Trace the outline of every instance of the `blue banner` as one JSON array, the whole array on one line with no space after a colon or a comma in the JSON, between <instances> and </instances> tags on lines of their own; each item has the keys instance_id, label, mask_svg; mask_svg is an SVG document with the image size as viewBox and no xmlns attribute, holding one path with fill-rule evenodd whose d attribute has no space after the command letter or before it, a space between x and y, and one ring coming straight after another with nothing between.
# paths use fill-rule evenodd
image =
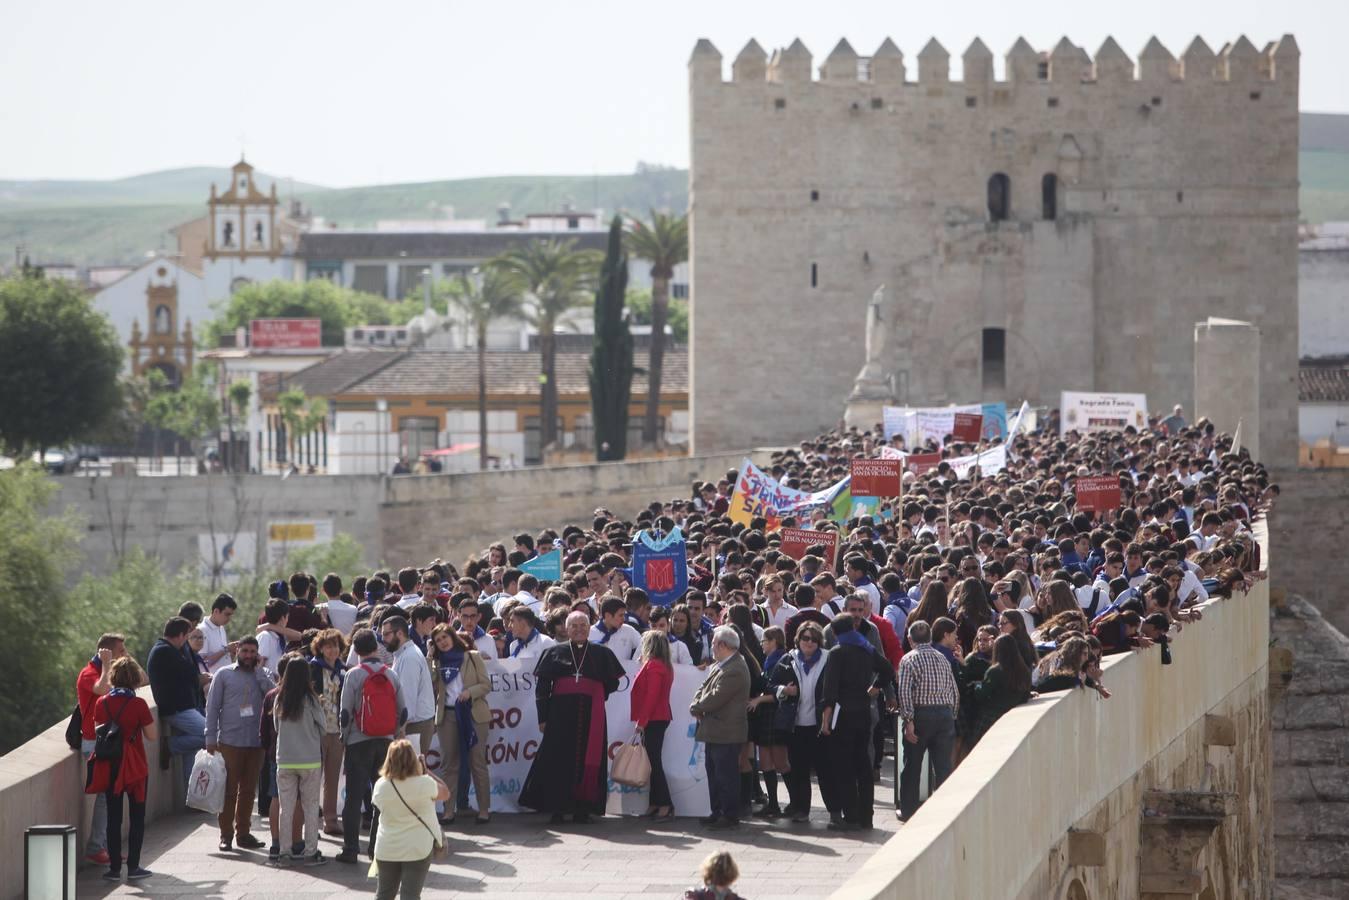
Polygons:
<instances>
[{"instance_id":1,"label":"blue banner","mask_svg":"<svg viewBox=\"0 0 1349 900\"><path fill-rule=\"evenodd\" d=\"M524 573L530 574L543 581L560 581L562 574L562 562L560 549L556 549L546 554L536 557L521 564L519 569Z\"/></svg>"},{"instance_id":2,"label":"blue banner","mask_svg":"<svg viewBox=\"0 0 1349 900\"><path fill-rule=\"evenodd\" d=\"M631 584L646 591L653 605L670 606L684 593L688 585L688 570L685 543L677 530L658 539L643 532L633 541L633 559Z\"/></svg>"}]
</instances>

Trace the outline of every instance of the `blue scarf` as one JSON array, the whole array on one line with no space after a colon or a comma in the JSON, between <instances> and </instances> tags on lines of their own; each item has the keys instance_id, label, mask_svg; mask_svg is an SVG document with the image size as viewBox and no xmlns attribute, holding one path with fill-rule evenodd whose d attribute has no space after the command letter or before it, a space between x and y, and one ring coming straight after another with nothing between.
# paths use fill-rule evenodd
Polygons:
<instances>
[{"instance_id":1,"label":"blue scarf","mask_svg":"<svg viewBox=\"0 0 1349 900\"><path fill-rule=\"evenodd\" d=\"M824 654L822 648L817 644L816 648L813 654L809 656L804 655L798 651L797 658L801 663L806 674L809 674L810 670L823 659Z\"/></svg>"},{"instance_id":2,"label":"blue scarf","mask_svg":"<svg viewBox=\"0 0 1349 900\"><path fill-rule=\"evenodd\" d=\"M873 653L875 649L869 640L854 630L836 634L837 643L841 646L851 646L863 648Z\"/></svg>"},{"instance_id":3,"label":"blue scarf","mask_svg":"<svg viewBox=\"0 0 1349 900\"><path fill-rule=\"evenodd\" d=\"M602 644L600 645L606 644L613 634L617 632L620 628L615 628L612 630L608 629L601 620L596 626L600 631L602 635L601 639L595 643Z\"/></svg>"},{"instance_id":4,"label":"blue scarf","mask_svg":"<svg viewBox=\"0 0 1349 900\"><path fill-rule=\"evenodd\" d=\"M522 640L517 638L514 642L514 646L510 654L511 659L517 657L522 649L537 638L539 633L536 628L532 628L528 637Z\"/></svg>"},{"instance_id":5,"label":"blue scarf","mask_svg":"<svg viewBox=\"0 0 1349 900\"><path fill-rule=\"evenodd\" d=\"M101 659L96 653L90 661L90 665L97 671L101 673L103 666Z\"/></svg>"},{"instance_id":6,"label":"blue scarf","mask_svg":"<svg viewBox=\"0 0 1349 900\"><path fill-rule=\"evenodd\" d=\"M460 746L462 751L467 751L477 744L477 736L471 716L471 701L460 701L455 699L454 708ZM440 674L447 690L452 682L459 676L466 651L456 649L454 650L437 652Z\"/></svg>"},{"instance_id":7,"label":"blue scarf","mask_svg":"<svg viewBox=\"0 0 1349 900\"><path fill-rule=\"evenodd\" d=\"M763 671L766 677L770 675L781 658L785 655L785 651L781 650L777 650L769 654L766 658L763 665Z\"/></svg>"},{"instance_id":8,"label":"blue scarf","mask_svg":"<svg viewBox=\"0 0 1349 900\"><path fill-rule=\"evenodd\" d=\"M125 697L135 697L135 690L124 688L113 688L109 691L108 696Z\"/></svg>"}]
</instances>

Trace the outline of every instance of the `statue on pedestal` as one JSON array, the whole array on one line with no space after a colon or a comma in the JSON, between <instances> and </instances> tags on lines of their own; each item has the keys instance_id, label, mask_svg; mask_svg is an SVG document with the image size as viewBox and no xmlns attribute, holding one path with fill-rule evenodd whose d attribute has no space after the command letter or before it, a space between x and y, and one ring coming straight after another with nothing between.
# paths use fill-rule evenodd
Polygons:
<instances>
[{"instance_id":1,"label":"statue on pedestal","mask_svg":"<svg viewBox=\"0 0 1349 900\"><path fill-rule=\"evenodd\" d=\"M845 423L859 427L869 427L880 420L882 407L895 403L893 380L888 371L890 330L893 319L893 312L883 283L875 291L867 309L865 340L865 362L855 379L852 390L847 400Z\"/></svg>"}]
</instances>

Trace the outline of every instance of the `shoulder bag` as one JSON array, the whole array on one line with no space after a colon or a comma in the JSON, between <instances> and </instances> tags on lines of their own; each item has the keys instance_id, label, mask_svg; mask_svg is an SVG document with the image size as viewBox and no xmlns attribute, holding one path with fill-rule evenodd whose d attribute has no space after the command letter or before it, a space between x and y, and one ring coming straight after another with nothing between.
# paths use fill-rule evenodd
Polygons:
<instances>
[{"instance_id":1,"label":"shoulder bag","mask_svg":"<svg viewBox=\"0 0 1349 900\"><path fill-rule=\"evenodd\" d=\"M443 860L449 857L448 845L443 830L437 836L416 811L411 808L398 790L394 779L388 779L390 785L394 790L399 799L408 810L428 832L433 837L433 848L431 853L432 859Z\"/></svg>"}]
</instances>

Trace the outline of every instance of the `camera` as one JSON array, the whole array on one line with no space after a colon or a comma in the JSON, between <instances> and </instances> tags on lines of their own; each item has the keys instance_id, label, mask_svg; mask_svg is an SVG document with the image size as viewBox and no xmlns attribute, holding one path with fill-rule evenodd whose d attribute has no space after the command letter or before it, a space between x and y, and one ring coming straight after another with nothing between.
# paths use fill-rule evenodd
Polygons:
<instances>
[{"instance_id":1,"label":"camera","mask_svg":"<svg viewBox=\"0 0 1349 900\"><path fill-rule=\"evenodd\" d=\"M1160 646L1161 654L1161 661L1163 665L1168 665L1172 664L1172 656L1169 644L1170 640L1169 635L1165 634L1158 634L1152 640Z\"/></svg>"}]
</instances>

